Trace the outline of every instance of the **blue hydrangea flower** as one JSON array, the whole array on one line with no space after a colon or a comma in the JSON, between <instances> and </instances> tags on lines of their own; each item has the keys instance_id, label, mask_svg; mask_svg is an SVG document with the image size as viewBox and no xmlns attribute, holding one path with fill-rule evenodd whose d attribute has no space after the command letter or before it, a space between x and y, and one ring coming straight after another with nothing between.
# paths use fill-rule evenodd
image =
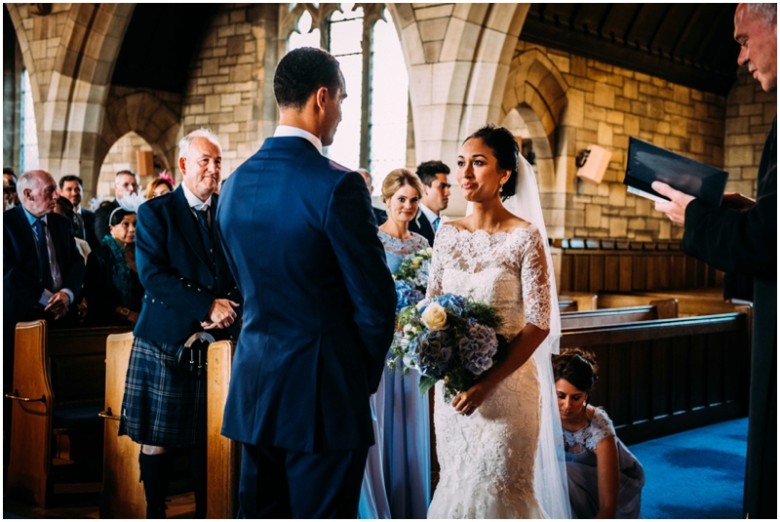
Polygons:
<instances>
[{"instance_id":1,"label":"blue hydrangea flower","mask_svg":"<svg viewBox=\"0 0 780 522\"><path fill-rule=\"evenodd\" d=\"M413 285L419 289L423 289L427 288L429 277L429 273L430 261L426 259L422 263L414 276L410 281Z\"/></svg>"},{"instance_id":2,"label":"blue hydrangea flower","mask_svg":"<svg viewBox=\"0 0 780 522\"><path fill-rule=\"evenodd\" d=\"M458 350L465 369L475 375L479 375L493 366L493 358L497 352L498 342L495 333L493 329L480 324L472 324L468 329L464 336L459 340Z\"/></svg>"},{"instance_id":3,"label":"blue hydrangea flower","mask_svg":"<svg viewBox=\"0 0 780 522\"><path fill-rule=\"evenodd\" d=\"M449 333L445 331L425 331L412 341L412 352L416 354L416 364L421 374L427 376L439 379L443 378L453 354L452 343Z\"/></svg>"},{"instance_id":4,"label":"blue hydrangea flower","mask_svg":"<svg viewBox=\"0 0 780 522\"><path fill-rule=\"evenodd\" d=\"M395 281L395 285L397 297L396 313L407 306L416 304L424 298L424 295L416 288L406 281Z\"/></svg>"},{"instance_id":5,"label":"blue hydrangea flower","mask_svg":"<svg viewBox=\"0 0 780 522\"><path fill-rule=\"evenodd\" d=\"M447 293L432 299L458 316L462 316L467 302L465 298L454 294Z\"/></svg>"}]
</instances>

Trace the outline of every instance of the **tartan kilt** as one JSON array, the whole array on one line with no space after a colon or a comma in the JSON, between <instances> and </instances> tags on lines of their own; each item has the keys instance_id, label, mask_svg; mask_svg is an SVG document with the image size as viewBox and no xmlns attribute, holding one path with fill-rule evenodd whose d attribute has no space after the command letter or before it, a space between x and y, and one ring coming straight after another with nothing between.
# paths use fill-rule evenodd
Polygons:
<instances>
[{"instance_id":1,"label":"tartan kilt","mask_svg":"<svg viewBox=\"0 0 780 522\"><path fill-rule=\"evenodd\" d=\"M134 441L140 444L170 448L200 446L206 442L206 379L197 377L177 367L176 354L180 345L168 343L157 343L135 337L133 343L126 380L118 435L127 435Z\"/></svg>"}]
</instances>

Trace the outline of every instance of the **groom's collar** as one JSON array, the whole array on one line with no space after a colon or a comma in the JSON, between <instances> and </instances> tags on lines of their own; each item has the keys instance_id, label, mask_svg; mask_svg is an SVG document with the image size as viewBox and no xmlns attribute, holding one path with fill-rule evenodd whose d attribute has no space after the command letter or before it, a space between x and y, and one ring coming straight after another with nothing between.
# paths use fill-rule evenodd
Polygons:
<instances>
[{"instance_id":1,"label":"groom's collar","mask_svg":"<svg viewBox=\"0 0 780 522\"><path fill-rule=\"evenodd\" d=\"M323 151L323 147L320 139L306 130L300 128L287 125L278 125L274 133L274 137L299 137L307 140L314 145L318 152L322 155Z\"/></svg>"}]
</instances>

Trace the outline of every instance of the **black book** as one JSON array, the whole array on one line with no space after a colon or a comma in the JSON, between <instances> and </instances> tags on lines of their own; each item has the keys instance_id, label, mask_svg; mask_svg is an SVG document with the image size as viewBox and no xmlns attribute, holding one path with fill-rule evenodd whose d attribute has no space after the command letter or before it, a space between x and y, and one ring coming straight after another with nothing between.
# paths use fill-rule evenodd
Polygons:
<instances>
[{"instance_id":1,"label":"black book","mask_svg":"<svg viewBox=\"0 0 780 522\"><path fill-rule=\"evenodd\" d=\"M729 173L724 171L630 136L627 166L624 182L628 187L628 192L657 201L669 201L651 188L652 181L661 181L678 190L717 206L721 203Z\"/></svg>"}]
</instances>

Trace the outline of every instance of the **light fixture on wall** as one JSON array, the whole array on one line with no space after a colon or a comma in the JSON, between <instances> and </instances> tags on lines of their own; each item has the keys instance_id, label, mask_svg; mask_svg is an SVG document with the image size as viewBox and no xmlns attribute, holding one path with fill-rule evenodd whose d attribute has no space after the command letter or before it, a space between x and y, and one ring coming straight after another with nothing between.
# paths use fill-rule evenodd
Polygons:
<instances>
[{"instance_id":1,"label":"light fixture on wall","mask_svg":"<svg viewBox=\"0 0 780 522\"><path fill-rule=\"evenodd\" d=\"M598 184L602 181L610 160L612 152L602 147L594 145L590 145L587 149L580 150L575 159L575 163L577 167L577 177L589 182Z\"/></svg>"},{"instance_id":2,"label":"light fixture on wall","mask_svg":"<svg viewBox=\"0 0 780 522\"><path fill-rule=\"evenodd\" d=\"M590 153L590 149L583 149L577 154L576 158L575 163L578 169L583 167L585 165Z\"/></svg>"}]
</instances>

